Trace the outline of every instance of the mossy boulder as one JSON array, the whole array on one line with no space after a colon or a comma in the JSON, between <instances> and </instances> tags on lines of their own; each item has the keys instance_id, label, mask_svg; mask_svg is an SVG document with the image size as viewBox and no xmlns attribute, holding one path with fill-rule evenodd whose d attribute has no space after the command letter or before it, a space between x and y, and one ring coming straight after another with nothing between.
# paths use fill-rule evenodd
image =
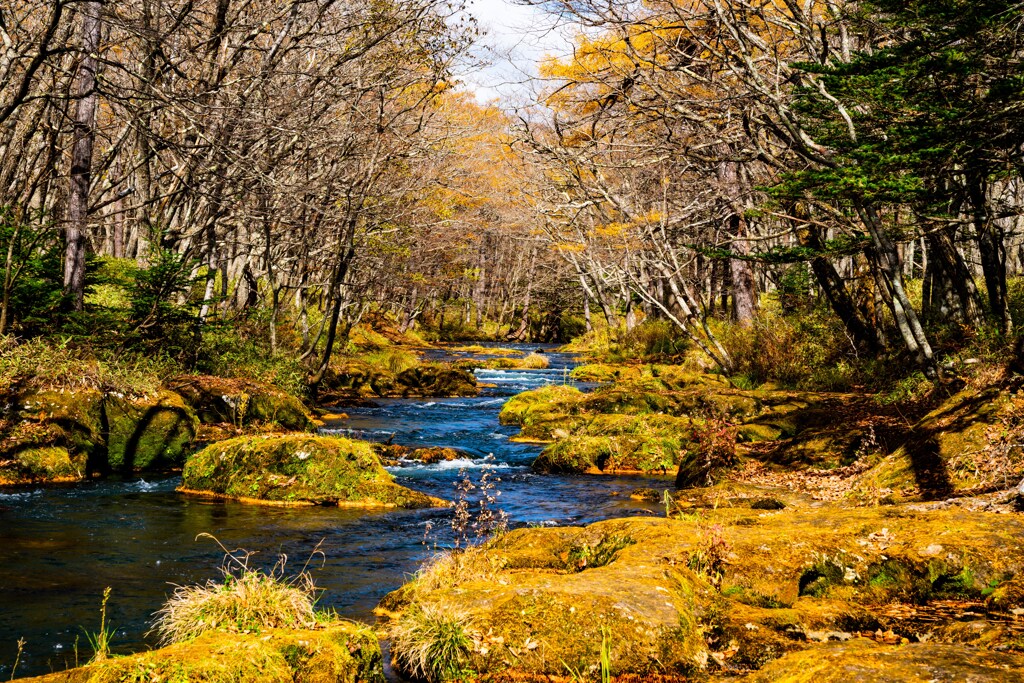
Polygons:
<instances>
[{"instance_id":1,"label":"mossy boulder","mask_svg":"<svg viewBox=\"0 0 1024 683\"><path fill-rule=\"evenodd\" d=\"M525 370L536 369L544 369L549 367L550 361L546 356L536 353L532 353L523 357L475 358L461 360L454 362L454 366L468 371L479 368L500 370L515 369Z\"/></svg>"},{"instance_id":2,"label":"mossy boulder","mask_svg":"<svg viewBox=\"0 0 1024 683\"><path fill-rule=\"evenodd\" d=\"M431 613L458 622L467 635L466 660L479 675L557 675L567 665L586 673L598 660L603 639L612 646L611 664L614 675L657 673L695 676L762 667L793 652L818 648L819 641L854 639L859 633L880 631L895 637L948 645L964 642L958 611L924 620L905 619L886 607L895 600L928 614L929 605L944 606L952 599L980 602L993 584L1018 580L1024 570L1024 520L1008 515L942 510L923 512L907 507L846 509L834 507L758 511L744 505L678 519L646 518L600 522L583 528L520 529L461 555L442 557L381 603L381 613L396 619L394 629L421 629L424 640L431 639L421 616ZM975 639L979 643L1010 641Z\"/></svg>"},{"instance_id":3,"label":"mossy boulder","mask_svg":"<svg viewBox=\"0 0 1024 683\"><path fill-rule=\"evenodd\" d=\"M381 649L372 629L352 623L336 622L316 630L269 629L259 634L244 634L210 631L191 641L125 657L113 658L66 671L23 680L27 683L120 683L126 681L160 681L164 683L292 683L299 681L310 683L384 683Z\"/></svg>"},{"instance_id":4,"label":"mossy boulder","mask_svg":"<svg viewBox=\"0 0 1024 683\"><path fill-rule=\"evenodd\" d=\"M869 639L858 639L847 643L832 643L789 654L741 680L745 683L923 683L929 681L969 681L979 683L1001 683L1014 680L1024 680L1024 655L989 651L960 645L920 643L892 646L879 645Z\"/></svg>"},{"instance_id":5,"label":"mossy boulder","mask_svg":"<svg viewBox=\"0 0 1024 683\"><path fill-rule=\"evenodd\" d=\"M684 439L668 437L618 436L576 436L561 440L547 447L533 463L534 471L546 473L560 473L619 474L646 473L666 474L674 471L686 447Z\"/></svg>"},{"instance_id":6,"label":"mossy boulder","mask_svg":"<svg viewBox=\"0 0 1024 683\"><path fill-rule=\"evenodd\" d=\"M92 455L102 448L105 428L103 412L104 394L95 390L52 390L45 389L28 391L10 398L9 429L4 431L5 443L15 446L53 444L63 446L74 452Z\"/></svg>"},{"instance_id":7,"label":"mossy boulder","mask_svg":"<svg viewBox=\"0 0 1024 683\"><path fill-rule=\"evenodd\" d=\"M891 490L902 497L918 496L929 499L950 497L974 491L995 490L1015 485L1024 477L1024 447L1020 446L1024 431L1024 396L1007 386L991 386L981 389L969 386L954 395L914 425L905 443L861 477L860 488L875 490Z\"/></svg>"},{"instance_id":8,"label":"mossy boulder","mask_svg":"<svg viewBox=\"0 0 1024 683\"><path fill-rule=\"evenodd\" d=\"M332 367L324 379L322 385L324 398L340 400L364 397L457 397L476 396L479 391L475 376L469 370L444 363L418 363L397 373L388 368L373 364L358 358L350 358Z\"/></svg>"},{"instance_id":9,"label":"mossy boulder","mask_svg":"<svg viewBox=\"0 0 1024 683\"><path fill-rule=\"evenodd\" d=\"M574 387L562 385L550 385L518 394L507 401L499 414L499 423L506 425L516 425L524 428L544 425L563 420L577 412L585 395Z\"/></svg>"},{"instance_id":10,"label":"mossy boulder","mask_svg":"<svg viewBox=\"0 0 1024 683\"><path fill-rule=\"evenodd\" d=\"M299 433L267 436L244 436L210 445L188 460L183 472L182 491L247 501L274 504L309 504L369 507L423 508L448 505L445 501L397 485L381 464L369 443L338 437L326 437Z\"/></svg>"},{"instance_id":11,"label":"mossy boulder","mask_svg":"<svg viewBox=\"0 0 1024 683\"><path fill-rule=\"evenodd\" d=\"M453 448L445 447L433 447L413 448L402 445L377 443L373 442L371 446L374 452L379 458L382 464L388 467L397 466L403 461L414 461L426 464L434 464L439 462L455 460L468 457L465 453Z\"/></svg>"},{"instance_id":12,"label":"mossy boulder","mask_svg":"<svg viewBox=\"0 0 1024 683\"><path fill-rule=\"evenodd\" d=\"M658 388L669 390L676 390L701 386L710 387L730 387L728 380L722 376L688 369L680 366L652 364L638 365L616 365L600 363L592 363L576 367L571 373L571 378L584 382L634 382L640 380L656 380Z\"/></svg>"},{"instance_id":13,"label":"mossy boulder","mask_svg":"<svg viewBox=\"0 0 1024 683\"><path fill-rule=\"evenodd\" d=\"M195 437L197 418L189 406L176 393L163 391L148 395L132 396L88 390L74 391L43 390L28 392L14 398L0 438L0 459L8 462L3 479L9 483L36 481L65 481L79 479L91 472L103 473L118 472L125 474L142 471L166 470L182 465Z\"/></svg>"},{"instance_id":14,"label":"mossy boulder","mask_svg":"<svg viewBox=\"0 0 1024 683\"><path fill-rule=\"evenodd\" d=\"M131 398L108 394L103 404L103 413L107 429L106 450L107 466L113 471L128 472L167 469L182 465L195 437L198 424L197 416L180 395L172 392L162 391L155 395L141 398Z\"/></svg>"},{"instance_id":15,"label":"mossy boulder","mask_svg":"<svg viewBox=\"0 0 1024 683\"><path fill-rule=\"evenodd\" d=\"M201 421L208 424L227 423L240 427L258 424L274 424L285 430L296 431L312 430L316 425L314 418L300 399L271 385L247 380L201 375L183 375L168 381L168 387L183 397L185 401L196 413Z\"/></svg>"},{"instance_id":16,"label":"mossy boulder","mask_svg":"<svg viewBox=\"0 0 1024 683\"><path fill-rule=\"evenodd\" d=\"M407 397L459 397L476 396L479 391L475 377L471 372L442 363L426 363L400 372L395 376L396 390L399 395Z\"/></svg>"},{"instance_id":17,"label":"mossy boulder","mask_svg":"<svg viewBox=\"0 0 1024 683\"><path fill-rule=\"evenodd\" d=\"M26 448L11 452L0 458L0 486L34 483L50 483L79 481L84 477L86 469L86 456L82 454L72 454L67 448L60 446L39 446Z\"/></svg>"}]
</instances>

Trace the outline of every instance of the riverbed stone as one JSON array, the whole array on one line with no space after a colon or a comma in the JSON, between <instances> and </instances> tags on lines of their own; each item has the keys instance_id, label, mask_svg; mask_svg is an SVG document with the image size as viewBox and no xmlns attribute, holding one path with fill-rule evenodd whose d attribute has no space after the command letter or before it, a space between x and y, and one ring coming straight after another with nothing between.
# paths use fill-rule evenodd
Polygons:
<instances>
[{"instance_id":1,"label":"riverbed stone","mask_svg":"<svg viewBox=\"0 0 1024 683\"><path fill-rule=\"evenodd\" d=\"M157 681L165 683L190 683L195 681L247 683L293 683L297 681L312 683L384 683L381 650L375 634L369 627L347 622L333 622L320 629L312 630L268 629L258 634L245 634L209 631L191 641L124 657L111 658L66 671L21 680L27 683L120 683L126 681Z\"/></svg>"},{"instance_id":2,"label":"riverbed stone","mask_svg":"<svg viewBox=\"0 0 1024 683\"><path fill-rule=\"evenodd\" d=\"M240 500L246 502L286 505L333 505L349 507L387 507L410 508L443 507L447 502L397 485L386 471L369 443L344 438L295 433L294 434L238 437L210 445L189 459L183 471L182 492Z\"/></svg>"}]
</instances>

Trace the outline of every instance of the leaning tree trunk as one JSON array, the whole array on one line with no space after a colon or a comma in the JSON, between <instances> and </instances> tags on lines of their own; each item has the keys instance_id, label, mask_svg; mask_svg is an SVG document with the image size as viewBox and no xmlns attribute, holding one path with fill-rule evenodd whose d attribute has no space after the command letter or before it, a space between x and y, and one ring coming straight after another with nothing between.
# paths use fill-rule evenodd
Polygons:
<instances>
[{"instance_id":1,"label":"leaning tree trunk","mask_svg":"<svg viewBox=\"0 0 1024 683\"><path fill-rule=\"evenodd\" d=\"M983 274L985 279L991 315L997 320L1004 335L1012 334L1013 323L1008 303L1007 288L1005 235L1002 227L989 216L986 183L980 173L974 173L969 180L969 191Z\"/></svg>"},{"instance_id":2,"label":"leaning tree trunk","mask_svg":"<svg viewBox=\"0 0 1024 683\"><path fill-rule=\"evenodd\" d=\"M982 316L980 300L972 275L957 247L950 228L938 228L928 232L925 238L927 257L923 283L922 304L923 311L931 318L939 320L951 320L975 327L981 324Z\"/></svg>"},{"instance_id":3,"label":"leaning tree trunk","mask_svg":"<svg viewBox=\"0 0 1024 683\"><path fill-rule=\"evenodd\" d=\"M69 297L73 309L80 312L84 306L86 244L85 235L87 228L89 191L95 134L95 124L97 105L96 78L101 31L101 2L89 1L84 4L81 43L82 56L76 77L75 96L77 103L75 108L68 208L68 222L65 232L66 242L64 272L64 292Z\"/></svg>"},{"instance_id":4,"label":"leaning tree trunk","mask_svg":"<svg viewBox=\"0 0 1024 683\"><path fill-rule=\"evenodd\" d=\"M859 205L857 208L863 223L868 228L876 251L878 267L889 295L888 301L898 330L905 345L929 379L938 379L938 371L930 344L906 291L902 273L902 267L895 245L886 233L875 207L868 205Z\"/></svg>"},{"instance_id":5,"label":"leaning tree trunk","mask_svg":"<svg viewBox=\"0 0 1024 683\"><path fill-rule=\"evenodd\" d=\"M831 262L823 255L824 245L821 235L817 228L808 222L797 226L795 232L801 246L807 247L818 253L810 262L812 271L821 290L832 309L843 323L855 345L865 348L873 353L879 350L878 336L870 324L864 319L848 291L843 280Z\"/></svg>"}]
</instances>

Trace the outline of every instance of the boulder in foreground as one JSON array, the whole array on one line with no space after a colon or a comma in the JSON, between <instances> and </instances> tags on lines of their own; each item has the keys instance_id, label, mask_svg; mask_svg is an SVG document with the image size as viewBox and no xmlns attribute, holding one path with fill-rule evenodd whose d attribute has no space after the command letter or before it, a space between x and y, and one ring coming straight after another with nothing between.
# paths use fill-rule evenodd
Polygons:
<instances>
[{"instance_id":1,"label":"boulder in foreground","mask_svg":"<svg viewBox=\"0 0 1024 683\"><path fill-rule=\"evenodd\" d=\"M770 664L760 671L741 680L745 683L919 683L925 681L970 681L976 683L1000 683L1013 680L1024 680L1024 655L994 652L974 647L925 643L896 646L880 646L868 639L858 639L848 643L824 645L788 655Z\"/></svg>"},{"instance_id":2,"label":"boulder in foreground","mask_svg":"<svg viewBox=\"0 0 1024 683\"><path fill-rule=\"evenodd\" d=\"M1015 581L1024 574L1024 522L1012 515L892 507L847 509L832 507L762 510L744 506L670 519L607 520L582 528L518 529L476 549L440 558L382 601L378 613L391 617L391 653L397 670L430 680L447 678L453 670L520 680L536 680L575 671L589 677L605 653L613 675L711 676L760 669L792 652L807 651L811 662L825 640L852 642L865 633L897 642L925 641L952 677L899 678L894 680L966 680L961 674L988 670L1000 649L1018 650L1005 662L1020 667L1019 637L1006 627L1005 617L986 612L985 595L999 593L999 614L1022 608ZM806 666L760 680L887 680L852 653L845 661L867 668L863 678L800 678ZM444 661L423 658L421 653L442 650L454 653ZM908 655L907 671L922 670L921 662ZM943 616L943 605L961 604L954 616ZM965 657L971 644L990 652ZM936 617L922 621L913 616L934 609ZM970 625L958 620L967 609L974 610Z\"/></svg>"},{"instance_id":3,"label":"boulder in foreground","mask_svg":"<svg viewBox=\"0 0 1024 683\"><path fill-rule=\"evenodd\" d=\"M368 443L344 438L296 434L238 437L211 445L190 459L183 470L183 492L268 504L325 505L374 507L420 508L446 506L446 502L395 484Z\"/></svg>"},{"instance_id":4,"label":"boulder in foreground","mask_svg":"<svg viewBox=\"0 0 1024 683\"><path fill-rule=\"evenodd\" d=\"M36 683L116 683L124 681L160 681L179 682L192 681L248 683L291 683L295 681L345 683L384 683L381 650L372 630L352 623L336 622L323 629L311 630L274 629L257 634L242 634L211 631L191 641L135 655L110 659L62 672L21 680Z\"/></svg>"}]
</instances>

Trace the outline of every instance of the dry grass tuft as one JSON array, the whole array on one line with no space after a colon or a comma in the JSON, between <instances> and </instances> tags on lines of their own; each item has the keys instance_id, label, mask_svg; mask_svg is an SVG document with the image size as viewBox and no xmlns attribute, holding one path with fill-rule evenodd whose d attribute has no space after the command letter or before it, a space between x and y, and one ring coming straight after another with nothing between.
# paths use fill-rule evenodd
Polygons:
<instances>
[{"instance_id":1,"label":"dry grass tuft","mask_svg":"<svg viewBox=\"0 0 1024 683\"><path fill-rule=\"evenodd\" d=\"M549 367L549 361L546 356L536 353L531 353L522 359L520 367L524 369L544 369Z\"/></svg>"},{"instance_id":2,"label":"dry grass tuft","mask_svg":"<svg viewBox=\"0 0 1024 683\"><path fill-rule=\"evenodd\" d=\"M462 551L440 553L419 570L415 576L415 586L417 591L427 592L454 587L460 584L477 580L490 580L504 567L503 560L482 552L480 547L471 547Z\"/></svg>"},{"instance_id":3,"label":"dry grass tuft","mask_svg":"<svg viewBox=\"0 0 1024 683\"><path fill-rule=\"evenodd\" d=\"M315 607L318 592L309 573L305 571L287 579L282 575L286 559L283 555L270 573L248 568L249 554L238 555L228 552L227 556L234 563L222 569L223 581L208 580L205 584L176 587L170 599L154 615L153 633L157 635L161 645L168 645L193 639L213 629L241 633L257 633L272 628L313 629L319 624Z\"/></svg>"},{"instance_id":4,"label":"dry grass tuft","mask_svg":"<svg viewBox=\"0 0 1024 683\"><path fill-rule=\"evenodd\" d=\"M474 646L475 632L469 614L449 606L415 603L405 610L389 627L392 657L397 668L414 679L435 683L441 683L467 678L470 656Z\"/></svg>"}]
</instances>

